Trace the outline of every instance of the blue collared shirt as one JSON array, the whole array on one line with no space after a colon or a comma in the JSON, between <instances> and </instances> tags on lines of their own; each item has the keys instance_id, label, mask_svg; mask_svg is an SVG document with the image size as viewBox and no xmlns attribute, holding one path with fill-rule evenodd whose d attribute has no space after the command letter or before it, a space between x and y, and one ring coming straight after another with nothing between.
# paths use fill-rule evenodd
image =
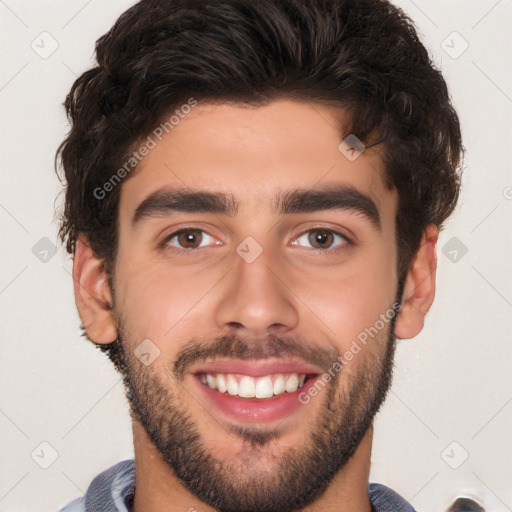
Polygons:
<instances>
[{"instance_id":1,"label":"blue collared shirt","mask_svg":"<svg viewBox=\"0 0 512 512\"><path fill-rule=\"evenodd\" d=\"M131 459L119 463L98 475L91 483L84 497L76 499L63 508L58 512L130 512L135 490L135 461ZM381 484L375 483L369 483L369 496L372 506L372 510L376 512L416 512L414 508L404 499L391 489Z\"/></svg>"}]
</instances>

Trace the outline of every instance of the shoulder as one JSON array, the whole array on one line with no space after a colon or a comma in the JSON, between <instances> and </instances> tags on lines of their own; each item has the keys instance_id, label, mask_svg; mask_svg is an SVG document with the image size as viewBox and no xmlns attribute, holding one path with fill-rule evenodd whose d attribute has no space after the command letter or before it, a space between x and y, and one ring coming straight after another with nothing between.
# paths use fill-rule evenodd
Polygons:
<instances>
[{"instance_id":1,"label":"shoulder","mask_svg":"<svg viewBox=\"0 0 512 512\"><path fill-rule=\"evenodd\" d=\"M118 507L112 510L127 511L127 503L131 496L133 496L135 484L135 464L133 459L120 462L96 476L89 486L85 496L74 500L59 510L58 512L86 512L94 510L111 510L112 505Z\"/></svg>"},{"instance_id":2,"label":"shoulder","mask_svg":"<svg viewBox=\"0 0 512 512\"><path fill-rule=\"evenodd\" d=\"M66 505L62 508L57 511L59 512L84 512L86 511L85 504L85 497L81 497L74 500Z\"/></svg>"},{"instance_id":3,"label":"shoulder","mask_svg":"<svg viewBox=\"0 0 512 512\"><path fill-rule=\"evenodd\" d=\"M416 512L412 505L397 493L384 485L376 483L369 483L369 497L376 512Z\"/></svg>"}]
</instances>

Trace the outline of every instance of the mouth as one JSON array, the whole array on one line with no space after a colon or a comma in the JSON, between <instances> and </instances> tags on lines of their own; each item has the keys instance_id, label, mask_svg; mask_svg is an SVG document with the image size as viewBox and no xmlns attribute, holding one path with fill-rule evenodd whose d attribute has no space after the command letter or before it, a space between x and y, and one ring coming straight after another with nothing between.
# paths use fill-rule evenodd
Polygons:
<instances>
[{"instance_id":1,"label":"mouth","mask_svg":"<svg viewBox=\"0 0 512 512\"><path fill-rule=\"evenodd\" d=\"M248 375L228 373L220 373L216 374L206 373L200 373L196 375L202 383L221 393L245 398L269 399L287 393L293 393L302 388L306 381L315 375L303 374L292 373L267 375L256 378Z\"/></svg>"},{"instance_id":2,"label":"mouth","mask_svg":"<svg viewBox=\"0 0 512 512\"><path fill-rule=\"evenodd\" d=\"M213 408L214 413L235 421L239 423L268 423L281 420L304 407L304 403L299 398L317 379L321 373L319 369L298 362L268 361L215 361L191 372L197 387L206 399L206 403Z\"/></svg>"}]
</instances>

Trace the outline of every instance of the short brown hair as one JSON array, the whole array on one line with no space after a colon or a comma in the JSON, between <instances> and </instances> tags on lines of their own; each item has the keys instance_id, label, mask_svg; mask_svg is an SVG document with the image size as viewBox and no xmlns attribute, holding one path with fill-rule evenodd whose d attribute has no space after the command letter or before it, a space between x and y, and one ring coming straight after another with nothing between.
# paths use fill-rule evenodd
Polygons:
<instances>
[{"instance_id":1,"label":"short brown hair","mask_svg":"<svg viewBox=\"0 0 512 512\"><path fill-rule=\"evenodd\" d=\"M98 199L94 192L112 176L137 144L147 136L158 122L192 96L200 101L223 100L258 106L280 98L331 103L347 110L350 120L342 132L354 134L366 144L373 133L384 144L389 185L398 189L397 239L400 275L404 275L417 249L425 227L432 222L440 227L455 207L460 187L460 167L463 151L458 117L451 103L445 81L430 59L410 19L398 8L383 0L142 0L122 14L111 30L96 42L97 65L79 76L64 103L72 128L56 154L56 162L60 159L67 184L59 234L69 253L74 254L77 235L84 234L97 255L109 264L115 261L118 229L117 214L121 187L115 187L106 197Z\"/></svg>"}]
</instances>

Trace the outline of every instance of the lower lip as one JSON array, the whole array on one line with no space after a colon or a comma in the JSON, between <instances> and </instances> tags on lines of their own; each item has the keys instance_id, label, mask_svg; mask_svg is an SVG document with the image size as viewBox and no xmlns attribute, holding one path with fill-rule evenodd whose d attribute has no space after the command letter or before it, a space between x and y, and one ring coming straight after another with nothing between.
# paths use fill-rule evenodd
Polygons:
<instances>
[{"instance_id":1,"label":"lower lip","mask_svg":"<svg viewBox=\"0 0 512 512\"><path fill-rule=\"evenodd\" d=\"M280 395L266 399L256 399L244 398L234 395L234 396L214 390L200 381L197 375L193 377L197 383L209 402L213 404L219 411L229 418L238 422L255 423L269 423L283 419L292 414L305 405L299 401L299 396L307 392L310 387L313 386L319 376L313 377L306 381L303 386L296 391L291 393L286 392Z\"/></svg>"}]
</instances>

